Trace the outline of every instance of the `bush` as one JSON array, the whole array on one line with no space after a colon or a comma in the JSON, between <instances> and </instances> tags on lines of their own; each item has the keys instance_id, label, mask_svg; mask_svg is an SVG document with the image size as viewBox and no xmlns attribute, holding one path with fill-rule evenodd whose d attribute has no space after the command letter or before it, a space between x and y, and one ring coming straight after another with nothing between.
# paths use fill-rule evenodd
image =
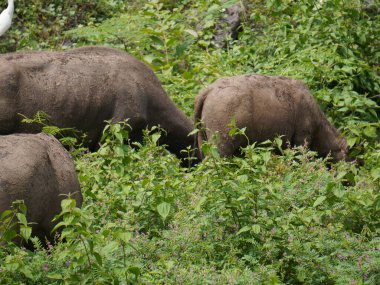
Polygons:
<instances>
[{"instance_id":1,"label":"bush","mask_svg":"<svg viewBox=\"0 0 380 285\"><path fill-rule=\"evenodd\" d=\"M56 0L52 1L38 0L15 0L15 11L11 27L3 37L0 43L0 52L8 52L23 49L48 49L65 45L70 45L70 42L64 40L63 32L79 25L94 23L99 23L108 18L116 15L124 10L124 1L119 0L107 1L103 0L99 1L77 0Z\"/></svg>"}]
</instances>

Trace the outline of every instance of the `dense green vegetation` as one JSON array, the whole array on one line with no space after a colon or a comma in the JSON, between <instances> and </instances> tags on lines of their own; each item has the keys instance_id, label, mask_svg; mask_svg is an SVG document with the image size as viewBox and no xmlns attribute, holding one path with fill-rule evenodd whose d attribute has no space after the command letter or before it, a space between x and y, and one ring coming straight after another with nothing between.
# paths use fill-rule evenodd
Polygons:
<instances>
[{"instance_id":1,"label":"dense green vegetation","mask_svg":"<svg viewBox=\"0 0 380 285\"><path fill-rule=\"evenodd\" d=\"M179 167L179 160L157 143L160 134L147 131L144 144L126 143L128 134L123 123L107 127L101 148L96 153L87 153L82 149L73 150L84 197L84 206L78 210L71 199L63 200L60 226L67 241L44 249L32 238L37 247L35 253L10 244L0 247L0 284L305 284L378 284L380 279L380 164L379 119L380 88L378 38L380 23L375 7L366 6L365 1L326 0L278 1L165 0L137 1L90 1L80 0L64 1L18 0L14 25L0 43L1 52L23 49L61 49L90 44L112 46L125 50L153 67L171 98L191 117L194 98L199 91L219 77L247 73L284 75L304 80L330 119L347 138L351 156L362 159L364 165L343 162L330 166L303 147L288 150L277 141L246 147L244 157L220 158L214 146L208 144L203 148L209 155L208 159L190 170ZM243 6L243 26L237 41L229 40L226 50L216 48L213 41L216 25L225 8L237 2ZM270 150L279 146L284 155L276 155ZM0 221L0 230L7 230L5 218ZM22 213L18 218L26 229ZM29 232L25 229L21 236L28 238Z\"/></svg>"}]
</instances>

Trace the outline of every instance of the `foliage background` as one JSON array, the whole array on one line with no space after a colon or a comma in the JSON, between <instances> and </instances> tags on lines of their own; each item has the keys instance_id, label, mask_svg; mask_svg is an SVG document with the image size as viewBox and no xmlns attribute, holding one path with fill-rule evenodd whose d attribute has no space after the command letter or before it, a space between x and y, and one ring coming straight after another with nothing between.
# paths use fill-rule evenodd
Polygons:
<instances>
[{"instance_id":1,"label":"foliage background","mask_svg":"<svg viewBox=\"0 0 380 285\"><path fill-rule=\"evenodd\" d=\"M34 253L10 244L0 248L0 284L128 284L132 283L153 284L377 284L380 279L380 185L379 107L380 97L379 56L379 2L335 0L198 1L189 0L175 1L95 1L75 0L67 1L17 0L14 25L0 40L0 52L28 49L60 50L88 44L113 46L127 51L151 66L159 77L169 95L187 115L192 116L194 98L198 92L219 77L247 73L284 75L304 80L330 119L347 138L351 156L362 159L363 166L343 162L329 167L311 152L302 148L291 150L284 149L281 157L272 153L271 148L280 146L278 141L245 149L245 157L221 159L212 144L204 147L210 158L189 171L178 166L178 160L157 144L158 134L147 132L144 143L135 147L122 142L129 137L122 123L108 126L100 151L90 154L80 149L73 151L85 201L82 209L77 209L70 198L63 203L62 220L63 235L68 240L44 250L40 245ZM226 50L216 48L213 38L217 24L226 8L236 3L242 6L242 28L236 41L228 40ZM0 226L4 230L4 218Z\"/></svg>"}]
</instances>

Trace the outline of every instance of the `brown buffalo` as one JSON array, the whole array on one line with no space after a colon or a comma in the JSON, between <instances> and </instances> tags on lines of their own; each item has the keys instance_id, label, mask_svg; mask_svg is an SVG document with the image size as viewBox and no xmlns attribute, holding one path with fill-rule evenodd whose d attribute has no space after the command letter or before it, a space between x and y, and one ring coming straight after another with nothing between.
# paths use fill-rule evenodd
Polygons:
<instances>
[{"instance_id":1,"label":"brown buffalo","mask_svg":"<svg viewBox=\"0 0 380 285\"><path fill-rule=\"evenodd\" d=\"M0 55L0 134L6 134L26 132L33 133L40 132L40 127L20 123L21 114L30 118L40 111L47 113L50 117L50 124L62 127L74 128L86 132L91 143L90 147L95 148L101 136L106 120L121 121L128 119L132 129L130 136L131 140L141 140L142 129L153 126L160 125L166 132L160 143L168 145L169 150L181 157L180 151L193 143L193 138L187 135L193 130L193 123L176 106L167 95L156 76L150 68L129 54L115 49L103 47L85 47L63 52L28 52L12 53Z\"/></svg>"},{"instance_id":2,"label":"brown buffalo","mask_svg":"<svg viewBox=\"0 0 380 285\"><path fill-rule=\"evenodd\" d=\"M247 145L247 138L252 142L260 142L273 139L277 136L281 135L284 143L289 142L293 146L308 144L311 150L317 151L320 156L325 157L331 154L334 161L344 160L347 156L347 148L345 139L341 137L336 129L328 120L317 104L306 85L300 81L280 76L267 76L254 74L229 77L219 79L197 96L195 106L195 122L201 121L205 130L198 133L198 147L200 148L203 140L210 138L214 133L219 132L218 146L221 156L235 155L241 147ZM246 128L246 138L242 136L230 137L228 131L232 128L227 126L235 118L237 128Z\"/></svg>"},{"instance_id":3,"label":"brown buffalo","mask_svg":"<svg viewBox=\"0 0 380 285\"><path fill-rule=\"evenodd\" d=\"M43 242L46 237L51 240L51 231L55 224L51 221L61 210L61 200L70 193L77 200L77 206L80 206L82 202L81 192L74 165L69 154L56 139L44 134L18 134L10 135L0 136L0 214L9 208L14 200L23 200L27 208L27 218L28 222L33 222L32 227L32 235L39 237Z\"/></svg>"}]
</instances>

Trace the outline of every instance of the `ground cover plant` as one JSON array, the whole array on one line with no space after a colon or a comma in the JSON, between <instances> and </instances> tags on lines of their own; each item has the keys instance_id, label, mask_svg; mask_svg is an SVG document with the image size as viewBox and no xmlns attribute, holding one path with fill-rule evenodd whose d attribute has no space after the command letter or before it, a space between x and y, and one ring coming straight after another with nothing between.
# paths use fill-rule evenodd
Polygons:
<instances>
[{"instance_id":1,"label":"ground cover plant","mask_svg":"<svg viewBox=\"0 0 380 285\"><path fill-rule=\"evenodd\" d=\"M205 144L202 149L209 157L191 169L181 167L177 158L157 143L160 135L156 130L147 130L143 144L128 141L128 122L112 124L105 129L102 144L97 152L91 153L70 143L84 197L83 207L79 210L71 198L64 200L60 216L63 242L44 248L32 237L37 249L33 252L17 247L8 242L15 233L10 228L11 217L15 216L22 227L21 238L31 239L22 203L0 217L0 239L5 243L0 246L0 284L378 284L380 279L380 168L379 113L380 91L378 35L380 23L376 8L365 1L328 0L324 1L231 1L131 1L123 7L123 1L100 1L101 7L86 6L86 1L66 1L71 8L82 4L81 22L58 26L59 32L54 40L36 34L33 42L28 40L16 48L33 49L44 48L61 49L64 42L74 46L91 44L108 45L123 49L149 64L156 72L171 98L191 117L194 98L199 91L219 77L247 73L256 73L291 76L305 81L329 118L347 138L351 157L362 160L362 164L342 162L332 166L305 148L287 149L279 140L248 146L242 157L220 158L213 144ZM225 51L215 47L213 41L216 25L226 8L236 3L242 5L242 28L236 41L229 40ZM14 49L12 30L1 47L3 52ZM55 21L63 21L65 13L53 12ZM38 13L19 6L19 13ZM42 29L43 20L36 24L36 30ZM279 148L281 155L273 152L273 148ZM40 7L48 7L43 0ZM64 2L56 1L56 8Z\"/></svg>"}]
</instances>

